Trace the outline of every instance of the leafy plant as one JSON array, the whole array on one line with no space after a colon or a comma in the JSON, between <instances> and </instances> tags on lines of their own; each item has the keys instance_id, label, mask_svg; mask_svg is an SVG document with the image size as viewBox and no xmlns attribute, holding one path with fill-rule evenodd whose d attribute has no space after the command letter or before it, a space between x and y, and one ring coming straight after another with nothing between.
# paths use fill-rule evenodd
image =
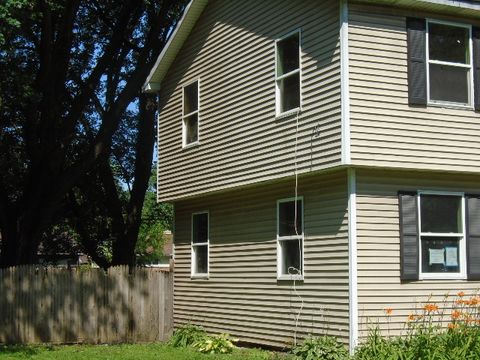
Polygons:
<instances>
[{"instance_id":1,"label":"leafy plant","mask_svg":"<svg viewBox=\"0 0 480 360\"><path fill-rule=\"evenodd\" d=\"M238 341L238 339L234 339L228 334L221 334L211 337L206 337L192 345L202 353L217 354L221 354L233 352L232 351L235 346L234 343Z\"/></svg>"},{"instance_id":2,"label":"leafy plant","mask_svg":"<svg viewBox=\"0 0 480 360\"><path fill-rule=\"evenodd\" d=\"M391 337L382 337L378 328L371 329L367 341L357 348L354 360L449 360L480 359L480 299L479 295L466 296L464 292L459 292L453 299L449 294L445 295L443 305L429 300L417 311L408 315L405 325L406 333L401 336ZM447 329L441 325L448 324ZM391 315L391 310L386 316Z\"/></svg>"},{"instance_id":3,"label":"leafy plant","mask_svg":"<svg viewBox=\"0 0 480 360\"><path fill-rule=\"evenodd\" d=\"M348 352L344 345L339 343L335 337L329 336L316 337L314 336L308 336L302 344L293 348L292 352L298 359L309 360L317 359L332 360L345 360L350 359Z\"/></svg>"},{"instance_id":4,"label":"leafy plant","mask_svg":"<svg viewBox=\"0 0 480 360\"><path fill-rule=\"evenodd\" d=\"M205 331L202 327L190 324L187 324L177 329L170 340L170 344L174 347L187 347L197 343L208 337Z\"/></svg>"}]
</instances>

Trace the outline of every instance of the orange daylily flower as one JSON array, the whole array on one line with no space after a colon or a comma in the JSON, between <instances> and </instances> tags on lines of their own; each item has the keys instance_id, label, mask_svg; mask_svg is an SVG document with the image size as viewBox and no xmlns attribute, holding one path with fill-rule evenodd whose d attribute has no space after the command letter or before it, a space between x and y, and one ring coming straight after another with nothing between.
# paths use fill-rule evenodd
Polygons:
<instances>
[{"instance_id":1,"label":"orange daylily flower","mask_svg":"<svg viewBox=\"0 0 480 360\"><path fill-rule=\"evenodd\" d=\"M461 297L465 296L465 293L462 291L461 291L457 293L457 296L461 298Z\"/></svg>"},{"instance_id":2,"label":"orange daylily flower","mask_svg":"<svg viewBox=\"0 0 480 360\"><path fill-rule=\"evenodd\" d=\"M424 306L424 310L430 313L430 312L434 312L438 311L439 308L438 307L436 304L427 304Z\"/></svg>"},{"instance_id":3,"label":"orange daylily flower","mask_svg":"<svg viewBox=\"0 0 480 360\"><path fill-rule=\"evenodd\" d=\"M414 321L416 318L417 317L413 314L409 314L407 318L407 321Z\"/></svg>"},{"instance_id":4,"label":"orange daylily flower","mask_svg":"<svg viewBox=\"0 0 480 360\"><path fill-rule=\"evenodd\" d=\"M452 319L456 320L457 319L463 314L460 311L456 310L454 310L451 315Z\"/></svg>"},{"instance_id":5,"label":"orange daylily flower","mask_svg":"<svg viewBox=\"0 0 480 360\"><path fill-rule=\"evenodd\" d=\"M393 309L388 307L384 309L386 315L388 316L392 315L393 311Z\"/></svg>"},{"instance_id":6,"label":"orange daylily flower","mask_svg":"<svg viewBox=\"0 0 480 360\"><path fill-rule=\"evenodd\" d=\"M458 325L453 323L449 323L448 326L448 328L452 330L458 327Z\"/></svg>"},{"instance_id":7,"label":"orange daylily flower","mask_svg":"<svg viewBox=\"0 0 480 360\"><path fill-rule=\"evenodd\" d=\"M475 306L479 303L479 299L476 297L472 297L472 298L466 301L465 303L470 306Z\"/></svg>"}]
</instances>

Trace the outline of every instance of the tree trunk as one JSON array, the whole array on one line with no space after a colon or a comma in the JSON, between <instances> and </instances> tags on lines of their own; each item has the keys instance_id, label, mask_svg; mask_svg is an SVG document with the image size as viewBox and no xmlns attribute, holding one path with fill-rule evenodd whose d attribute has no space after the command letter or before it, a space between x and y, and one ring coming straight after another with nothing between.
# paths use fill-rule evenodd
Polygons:
<instances>
[{"instance_id":1,"label":"tree trunk","mask_svg":"<svg viewBox=\"0 0 480 360\"><path fill-rule=\"evenodd\" d=\"M127 206L127 214L125 222L125 229L123 237L114 243L113 252L113 264L118 265L123 264L131 266L135 266L135 250L141 221L143 205L148 184L151 172L151 166L153 158L153 149L155 140L156 118L156 97L151 95L141 94L139 98L139 110L138 133L136 143L136 153L134 179L131 196Z\"/></svg>"},{"instance_id":2,"label":"tree trunk","mask_svg":"<svg viewBox=\"0 0 480 360\"><path fill-rule=\"evenodd\" d=\"M0 263L0 267L2 268L10 266L16 265L14 260L18 257L18 248L16 239L15 226L11 223L6 226L2 227L1 232L1 242Z\"/></svg>"}]
</instances>

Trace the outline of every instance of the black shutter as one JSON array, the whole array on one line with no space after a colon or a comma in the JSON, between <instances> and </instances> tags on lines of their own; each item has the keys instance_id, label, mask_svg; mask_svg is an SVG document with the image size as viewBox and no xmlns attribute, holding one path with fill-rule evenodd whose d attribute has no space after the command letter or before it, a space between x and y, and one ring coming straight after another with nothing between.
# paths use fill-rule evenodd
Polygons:
<instances>
[{"instance_id":1,"label":"black shutter","mask_svg":"<svg viewBox=\"0 0 480 360\"><path fill-rule=\"evenodd\" d=\"M399 192L398 196L399 198L400 235L401 276L401 280L418 280L419 274L419 263L418 226L417 195L416 193L408 192Z\"/></svg>"},{"instance_id":2,"label":"black shutter","mask_svg":"<svg viewBox=\"0 0 480 360\"><path fill-rule=\"evenodd\" d=\"M472 32L473 54L473 60L474 82L474 106L476 111L480 111L480 28L476 27L473 27Z\"/></svg>"},{"instance_id":3,"label":"black shutter","mask_svg":"<svg viewBox=\"0 0 480 360\"><path fill-rule=\"evenodd\" d=\"M408 63L408 80L409 104L414 105L427 105L427 99L426 54L426 23L425 19L413 18L407 18L406 25L407 29Z\"/></svg>"},{"instance_id":4,"label":"black shutter","mask_svg":"<svg viewBox=\"0 0 480 360\"><path fill-rule=\"evenodd\" d=\"M469 280L480 280L480 195L465 195L466 207L466 237L467 259L467 275Z\"/></svg>"}]
</instances>

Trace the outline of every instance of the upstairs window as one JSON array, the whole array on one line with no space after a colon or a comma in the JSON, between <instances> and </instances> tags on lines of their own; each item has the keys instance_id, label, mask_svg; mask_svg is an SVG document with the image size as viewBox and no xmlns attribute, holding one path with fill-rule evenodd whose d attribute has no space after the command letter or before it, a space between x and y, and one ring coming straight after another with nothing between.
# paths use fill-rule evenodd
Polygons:
<instances>
[{"instance_id":1,"label":"upstairs window","mask_svg":"<svg viewBox=\"0 0 480 360\"><path fill-rule=\"evenodd\" d=\"M471 27L466 25L454 25L438 22L428 21L427 38L428 48L427 52L428 60L428 76L429 82L428 86L429 96L429 101L433 103L448 103L471 106L473 74L472 72L471 49Z\"/></svg>"},{"instance_id":2,"label":"upstairs window","mask_svg":"<svg viewBox=\"0 0 480 360\"><path fill-rule=\"evenodd\" d=\"M279 279L284 279L288 280L295 279L303 279L303 242L304 238L303 223L303 198L292 199L282 199L277 202L277 275Z\"/></svg>"},{"instance_id":3,"label":"upstairs window","mask_svg":"<svg viewBox=\"0 0 480 360\"><path fill-rule=\"evenodd\" d=\"M192 231L191 254L191 277L208 277L209 269L209 212L203 212L201 213L196 213L192 215Z\"/></svg>"},{"instance_id":4,"label":"upstairs window","mask_svg":"<svg viewBox=\"0 0 480 360\"><path fill-rule=\"evenodd\" d=\"M408 99L410 105L419 105L424 106L428 104L472 108L480 112L480 29L470 25L417 18L406 18L408 53Z\"/></svg>"},{"instance_id":5,"label":"upstairs window","mask_svg":"<svg viewBox=\"0 0 480 360\"><path fill-rule=\"evenodd\" d=\"M198 143L199 137L199 81L197 80L183 88L183 115L182 119L183 145L184 147L193 144Z\"/></svg>"},{"instance_id":6,"label":"upstairs window","mask_svg":"<svg viewBox=\"0 0 480 360\"><path fill-rule=\"evenodd\" d=\"M300 31L297 31L276 41L276 114L280 115L287 112L295 110L300 108L301 91L300 86L301 77L300 70Z\"/></svg>"}]
</instances>

